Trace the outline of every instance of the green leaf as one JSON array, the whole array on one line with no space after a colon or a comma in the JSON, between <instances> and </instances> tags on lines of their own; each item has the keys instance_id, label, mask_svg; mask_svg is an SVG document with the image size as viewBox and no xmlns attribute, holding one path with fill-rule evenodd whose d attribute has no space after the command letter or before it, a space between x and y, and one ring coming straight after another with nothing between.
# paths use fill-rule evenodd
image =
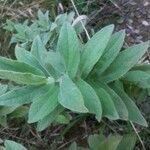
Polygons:
<instances>
[{"instance_id":1,"label":"green leaf","mask_svg":"<svg viewBox=\"0 0 150 150\"><path fill-rule=\"evenodd\" d=\"M0 95L4 94L4 92L5 94L8 88L8 86L3 84L0 84Z\"/></svg>"},{"instance_id":2,"label":"green leaf","mask_svg":"<svg viewBox=\"0 0 150 150\"><path fill-rule=\"evenodd\" d=\"M77 147L77 143L75 142L73 142L68 149L69 150L78 150Z\"/></svg>"},{"instance_id":3,"label":"green leaf","mask_svg":"<svg viewBox=\"0 0 150 150\"><path fill-rule=\"evenodd\" d=\"M44 72L44 73L47 77L49 74L47 71L40 63L36 58L33 54L32 56L32 53L28 51L23 48L17 46L15 49L15 54L18 61L23 62L32 66L39 69L43 72Z\"/></svg>"},{"instance_id":4,"label":"green leaf","mask_svg":"<svg viewBox=\"0 0 150 150\"><path fill-rule=\"evenodd\" d=\"M106 70L102 75L100 78L101 81L106 82L110 82L119 78L129 71L139 60L144 54L146 52L149 45L149 42L145 42L145 43L138 44L131 47L119 53L119 54L115 60L113 62Z\"/></svg>"},{"instance_id":5,"label":"green leaf","mask_svg":"<svg viewBox=\"0 0 150 150\"><path fill-rule=\"evenodd\" d=\"M10 114L9 113L9 118L13 119L14 118L20 118L24 117L28 114L29 108L26 106L21 106L19 107L14 111Z\"/></svg>"},{"instance_id":6,"label":"green leaf","mask_svg":"<svg viewBox=\"0 0 150 150\"><path fill-rule=\"evenodd\" d=\"M44 75L43 72L38 69L31 66L25 63L16 61L17 60L8 59L0 56L0 70L4 71L4 70L8 71L12 71L16 72L27 73L25 72L31 73L37 75Z\"/></svg>"},{"instance_id":7,"label":"green leaf","mask_svg":"<svg viewBox=\"0 0 150 150\"><path fill-rule=\"evenodd\" d=\"M34 55L35 56L38 61L39 59L39 61L42 65L44 60L45 59L47 50L45 49L44 45L41 40L39 36L36 36L36 38L34 38L31 48L31 52L33 56Z\"/></svg>"},{"instance_id":8,"label":"green leaf","mask_svg":"<svg viewBox=\"0 0 150 150\"><path fill-rule=\"evenodd\" d=\"M27 150L25 147L20 144L17 143L13 141L7 140L6 140L4 144L6 148L6 150Z\"/></svg>"},{"instance_id":9,"label":"green leaf","mask_svg":"<svg viewBox=\"0 0 150 150\"><path fill-rule=\"evenodd\" d=\"M59 51L65 63L66 70L70 77L73 78L75 77L77 72L80 60L80 44L78 38L74 29L69 23L64 23L64 24L61 29L60 34L58 41L57 47L57 51Z\"/></svg>"},{"instance_id":10,"label":"green leaf","mask_svg":"<svg viewBox=\"0 0 150 150\"><path fill-rule=\"evenodd\" d=\"M101 119L102 115L102 111L101 102L99 98L93 88L87 83L81 79L76 82L78 83L76 83L79 89L80 90L83 97L85 106L89 111L89 113L92 113L96 115L96 118L99 122Z\"/></svg>"},{"instance_id":11,"label":"green leaf","mask_svg":"<svg viewBox=\"0 0 150 150\"><path fill-rule=\"evenodd\" d=\"M128 111L128 119L131 121L141 125L147 127L148 125L146 121L140 112L138 108L135 104L130 98L123 90L118 87L114 85L113 88L115 91L120 97L123 101L126 106L126 107Z\"/></svg>"},{"instance_id":12,"label":"green leaf","mask_svg":"<svg viewBox=\"0 0 150 150\"><path fill-rule=\"evenodd\" d=\"M127 110L126 106L122 100L117 94L116 92L106 85L102 84L101 83L101 87L105 89L111 97L112 101L113 100L117 113L118 111L119 119L128 120L128 108Z\"/></svg>"},{"instance_id":13,"label":"green leaf","mask_svg":"<svg viewBox=\"0 0 150 150\"><path fill-rule=\"evenodd\" d=\"M122 78L125 80L133 83L138 86L142 88L150 88L150 74L146 72L138 70L133 71L135 70L131 71L130 71Z\"/></svg>"},{"instance_id":14,"label":"green leaf","mask_svg":"<svg viewBox=\"0 0 150 150\"><path fill-rule=\"evenodd\" d=\"M84 100L82 95L80 91L77 87L67 75L64 75L61 80L60 83L60 92L58 97L59 101L60 104L66 108L76 112L84 113L88 112L88 111L84 104Z\"/></svg>"},{"instance_id":15,"label":"green leaf","mask_svg":"<svg viewBox=\"0 0 150 150\"><path fill-rule=\"evenodd\" d=\"M135 66L132 68L133 71L138 70L143 71L149 74L150 74L150 64L139 64Z\"/></svg>"},{"instance_id":16,"label":"green leaf","mask_svg":"<svg viewBox=\"0 0 150 150\"><path fill-rule=\"evenodd\" d=\"M43 76L36 75L29 73L23 73L11 71L4 70L0 70L0 77L1 79L5 79L13 81L19 84L35 85L45 84L48 83L48 79L45 77L41 77Z\"/></svg>"},{"instance_id":17,"label":"green leaf","mask_svg":"<svg viewBox=\"0 0 150 150\"><path fill-rule=\"evenodd\" d=\"M70 120L69 116L61 114L60 115L59 114L55 120L56 123L61 124L69 124Z\"/></svg>"},{"instance_id":18,"label":"green leaf","mask_svg":"<svg viewBox=\"0 0 150 150\"><path fill-rule=\"evenodd\" d=\"M103 112L103 116L104 116L112 120L119 119L118 113L116 109L115 105L111 97L107 91L100 87L101 86L95 85L95 89L97 94L99 97L99 98L101 101Z\"/></svg>"},{"instance_id":19,"label":"green leaf","mask_svg":"<svg viewBox=\"0 0 150 150\"><path fill-rule=\"evenodd\" d=\"M4 116L13 112L17 107L10 107L4 106L0 106L0 116Z\"/></svg>"},{"instance_id":20,"label":"green leaf","mask_svg":"<svg viewBox=\"0 0 150 150\"><path fill-rule=\"evenodd\" d=\"M7 116L0 116L0 125L6 128L8 127L7 120Z\"/></svg>"},{"instance_id":21,"label":"green leaf","mask_svg":"<svg viewBox=\"0 0 150 150\"><path fill-rule=\"evenodd\" d=\"M95 67L95 69L97 72L98 76L106 70L116 57L118 54L123 45L124 40L125 36L125 31L123 30L124 31L120 31L112 35L110 41L109 41L107 46L105 50L103 55L101 57L97 63Z\"/></svg>"},{"instance_id":22,"label":"green leaf","mask_svg":"<svg viewBox=\"0 0 150 150\"><path fill-rule=\"evenodd\" d=\"M95 135L90 135L88 138L88 143L91 150L98 150L99 146L100 146L101 142L105 140L105 137L103 135L93 134Z\"/></svg>"},{"instance_id":23,"label":"green leaf","mask_svg":"<svg viewBox=\"0 0 150 150\"><path fill-rule=\"evenodd\" d=\"M136 135L134 134L128 134L124 136L123 137L117 148L117 150L134 150L134 147L136 143Z\"/></svg>"},{"instance_id":24,"label":"green leaf","mask_svg":"<svg viewBox=\"0 0 150 150\"><path fill-rule=\"evenodd\" d=\"M49 90L49 86L51 85L45 85L43 86L39 86L35 87L33 86L29 86L21 87L17 89L15 89L4 94L0 96L0 105L3 106L18 106L29 103L34 99L38 97L44 93L45 93Z\"/></svg>"},{"instance_id":25,"label":"green leaf","mask_svg":"<svg viewBox=\"0 0 150 150\"><path fill-rule=\"evenodd\" d=\"M56 71L60 73L61 74L65 73L65 65L64 67L63 61L59 53L60 52L56 52L51 51L47 52L47 54L45 60L45 66L49 66L50 64L50 68L52 66L55 70Z\"/></svg>"},{"instance_id":26,"label":"green leaf","mask_svg":"<svg viewBox=\"0 0 150 150\"><path fill-rule=\"evenodd\" d=\"M122 137L120 136L109 136L108 138L101 142L100 147L99 145L98 149L94 149L97 150L116 150L119 144L122 139Z\"/></svg>"},{"instance_id":27,"label":"green leaf","mask_svg":"<svg viewBox=\"0 0 150 150\"><path fill-rule=\"evenodd\" d=\"M42 131L48 127L51 123L55 121L55 120L58 116L64 109L59 105L53 110L55 111L53 111L38 122L37 127L37 131Z\"/></svg>"},{"instance_id":28,"label":"green leaf","mask_svg":"<svg viewBox=\"0 0 150 150\"><path fill-rule=\"evenodd\" d=\"M58 94L58 87L53 85L52 85L49 90L46 94L42 95L35 100L34 101L31 105L30 107L29 114L28 123L33 123L38 121L42 119L54 110L58 104L58 98L57 100Z\"/></svg>"},{"instance_id":29,"label":"green leaf","mask_svg":"<svg viewBox=\"0 0 150 150\"><path fill-rule=\"evenodd\" d=\"M108 43L114 28L114 25L110 25L108 26L107 26L103 28L98 32L85 44L84 49L81 56L80 68L82 76L85 78L87 76L94 66L98 61L102 55L107 45L107 43Z\"/></svg>"}]
</instances>

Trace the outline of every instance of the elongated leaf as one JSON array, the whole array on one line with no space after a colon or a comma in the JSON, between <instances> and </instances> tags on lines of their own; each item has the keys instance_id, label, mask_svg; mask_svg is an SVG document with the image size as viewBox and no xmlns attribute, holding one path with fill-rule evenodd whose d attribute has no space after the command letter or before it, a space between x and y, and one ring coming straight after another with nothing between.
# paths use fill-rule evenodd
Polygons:
<instances>
[{"instance_id":1,"label":"elongated leaf","mask_svg":"<svg viewBox=\"0 0 150 150\"><path fill-rule=\"evenodd\" d=\"M40 70L29 65L25 63L16 61L16 60L9 59L2 57L0 57L0 70L4 70L9 71L19 72L26 73L26 72L31 73L37 75L45 75Z\"/></svg>"},{"instance_id":2,"label":"elongated leaf","mask_svg":"<svg viewBox=\"0 0 150 150\"><path fill-rule=\"evenodd\" d=\"M58 87L53 85L52 84L52 88L51 86L50 89L46 94L42 95L39 97L31 104L29 112L29 116L28 121L29 123L33 123L38 121L42 119L54 110L58 104Z\"/></svg>"},{"instance_id":3,"label":"elongated leaf","mask_svg":"<svg viewBox=\"0 0 150 150\"><path fill-rule=\"evenodd\" d=\"M59 51L61 55L64 60L66 68L66 70L71 78L74 78L76 75L78 68L80 60L80 52L79 48L80 44L78 38L74 29L69 23L64 23L63 27L61 28L60 35L58 41L57 47L57 51Z\"/></svg>"},{"instance_id":4,"label":"elongated leaf","mask_svg":"<svg viewBox=\"0 0 150 150\"><path fill-rule=\"evenodd\" d=\"M17 107L14 106L14 107L0 106L0 116L4 116L8 114L9 114L14 111Z\"/></svg>"},{"instance_id":5,"label":"elongated leaf","mask_svg":"<svg viewBox=\"0 0 150 150\"><path fill-rule=\"evenodd\" d=\"M23 48L17 46L15 49L15 54L18 61L23 62L32 66L39 69L43 72L44 72L44 73L47 77L49 74L46 70L40 63L36 58L33 54L32 56L32 53L28 51Z\"/></svg>"},{"instance_id":6,"label":"elongated leaf","mask_svg":"<svg viewBox=\"0 0 150 150\"><path fill-rule=\"evenodd\" d=\"M125 80L133 83L138 86L142 88L150 88L150 74L149 74L146 72L138 70L134 70L136 71L130 71L122 78Z\"/></svg>"},{"instance_id":7,"label":"elongated leaf","mask_svg":"<svg viewBox=\"0 0 150 150\"><path fill-rule=\"evenodd\" d=\"M136 143L136 135L134 134L128 134L124 136L123 137L117 148L117 150L134 150L134 147Z\"/></svg>"},{"instance_id":8,"label":"elongated leaf","mask_svg":"<svg viewBox=\"0 0 150 150\"><path fill-rule=\"evenodd\" d=\"M46 66L51 65L56 71L60 73L60 74L65 73L65 67L63 63L63 61L59 53L60 52L56 52L50 51L47 53L47 55L45 59L45 64Z\"/></svg>"},{"instance_id":9,"label":"elongated leaf","mask_svg":"<svg viewBox=\"0 0 150 150\"><path fill-rule=\"evenodd\" d=\"M3 84L0 84L0 95L4 94L7 90L8 88L8 86Z\"/></svg>"},{"instance_id":10,"label":"elongated leaf","mask_svg":"<svg viewBox=\"0 0 150 150\"><path fill-rule=\"evenodd\" d=\"M81 79L80 80L79 79L77 83L76 83L79 89L80 90L84 100L84 103L86 107L89 111L89 113L92 113L96 115L96 118L99 122L101 119L102 115L102 111L101 102L99 98L93 88L87 83Z\"/></svg>"},{"instance_id":11,"label":"elongated leaf","mask_svg":"<svg viewBox=\"0 0 150 150\"><path fill-rule=\"evenodd\" d=\"M140 43L142 44L135 45L121 52L120 53L117 57L113 62L102 75L100 79L102 81L106 82L110 82L119 78L122 76L132 68L144 54L146 52L149 45L149 42L144 42L146 43Z\"/></svg>"},{"instance_id":12,"label":"elongated leaf","mask_svg":"<svg viewBox=\"0 0 150 150\"><path fill-rule=\"evenodd\" d=\"M103 135L93 134L95 135L90 135L88 138L88 142L90 149L94 150L98 150L98 149L101 144L101 142L105 140L105 137Z\"/></svg>"},{"instance_id":13,"label":"elongated leaf","mask_svg":"<svg viewBox=\"0 0 150 150\"><path fill-rule=\"evenodd\" d=\"M126 106L120 97L116 94L114 90L113 90L109 87L107 85L101 84L101 87L105 89L109 94L110 95L112 100L113 100L114 104L119 116L119 119L128 120L128 108L127 110Z\"/></svg>"},{"instance_id":14,"label":"elongated leaf","mask_svg":"<svg viewBox=\"0 0 150 150\"><path fill-rule=\"evenodd\" d=\"M150 74L150 64L140 64L135 66L131 69L134 70L138 70L143 71Z\"/></svg>"},{"instance_id":15,"label":"elongated leaf","mask_svg":"<svg viewBox=\"0 0 150 150\"><path fill-rule=\"evenodd\" d=\"M75 142L73 142L68 149L69 150L78 150L77 145L77 143Z\"/></svg>"},{"instance_id":16,"label":"elongated leaf","mask_svg":"<svg viewBox=\"0 0 150 150\"><path fill-rule=\"evenodd\" d=\"M102 55L104 51L104 50L106 47L110 38L114 28L114 25L110 25L108 26L107 26L103 28L98 32L88 41L84 47L84 49L81 56L80 68L82 76L85 77L87 76L94 66L98 61Z\"/></svg>"},{"instance_id":17,"label":"elongated leaf","mask_svg":"<svg viewBox=\"0 0 150 150\"><path fill-rule=\"evenodd\" d=\"M59 103L66 108L67 108L73 111L78 112L79 112L83 113L88 112L88 111L84 104L84 100L82 95L79 89L78 88L67 75L64 75L62 78L62 80L60 84L60 91L58 99L59 99Z\"/></svg>"},{"instance_id":18,"label":"elongated leaf","mask_svg":"<svg viewBox=\"0 0 150 150\"><path fill-rule=\"evenodd\" d=\"M13 119L14 118L19 118L26 117L28 113L29 109L29 107L27 106L21 106L16 109L10 114L9 113L9 118Z\"/></svg>"},{"instance_id":19,"label":"elongated leaf","mask_svg":"<svg viewBox=\"0 0 150 150\"><path fill-rule=\"evenodd\" d=\"M111 136L109 137L105 140L103 142L102 141L100 146L99 149L96 149L99 150L101 149L102 150L116 150L119 144L122 139L122 137L120 136Z\"/></svg>"},{"instance_id":20,"label":"elongated leaf","mask_svg":"<svg viewBox=\"0 0 150 150\"><path fill-rule=\"evenodd\" d=\"M95 69L98 75L99 75L106 70L109 65L111 64L118 54L123 45L124 40L125 36L125 31L123 30L124 31L120 31L112 35L112 36L105 50L103 55L102 56L99 60L97 64L96 65Z\"/></svg>"},{"instance_id":21,"label":"elongated leaf","mask_svg":"<svg viewBox=\"0 0 150 150\"><path fill-rule=\"evenodd\" d=\"M111 97L107 92L107 91L102 88L101 87L97 85L97 87L95 84L95 89L97 94L99 97L99 98L101 101L103 112L103 116L107 117L108 118L113 120L115 119L119 119L118 113L115 106L113 101Z\"/></svg>"},{"instance_id":22,"label":"elongated leaf","mask_svg":"<svg viewBox=\"0 0 150 150\"><path fill-rule=\"evenodd\" d=\"M7 140L6 140L4 144L6 149L7 150L27 150L25 147L20 144L17 143L13 141Z\"/></svg>"},{"instance_id":23,"label":"elongated leaf","mask_svg":"<svg viewBox=\"0 0 150 150\"><path fill-rule=\"evenodd\" d=\"M33 98L39 97L41 95L45 93L49 90L49 85L46 85L42 86L36 86L38 87L30 86L22 87L8 92L4 94L1 96L0 97L0 105L3 106L18 106L29 103L33 100Z\"/></svg>"},{"instance_id":24,"label":"elongated leaf","mask_svg":"<svg viewBox=\"0 0 150 150\"><path fill-rule=\"evenodd\" d=\"M1 79L5 79L13 81L19 84L35 85L45 84L48 83L48 79L46 77L32 74L30 73L23 73L11 71L4 70L0 70L0 77Z\"/></svg>"},{"instance_id":25,"label":"elongated leaf","mask_svg":"<svg viewBox=\"0 0 150 150\"><path fill-rule=\"evenodd\" d=\"M46 55L46 51L47 52L44 46L44 45L41 40L39 36L39 35L35 37L37 38L34 38L31 48L31 53L35 56L37 60L39 60L40 63L43 64L43 61Z\"/></svg>"},{"instance_id":26,"label":"elongated leaf","mask_svg":"<svg viewBox=\"0 0 150 150\"><path fill-rule=\"evenodd\" d=\"M37 131L42 131L48 127L52 122L54 122L57 117L64 109L63 110L62 106L58 105L54 110L55 111L53 111L38 122L37 127Z\"/></svg>"},{"instance_id":27,"label":"elongated leaf","mask_svg":"<svg viewBox=\"0 0 150 150\"><path fill-rule=\"evenodd\" d=\"M125 92L121 89L119 87L113 86L113 88L115 91L121 98L125 104L128 111L128 116L129 120L136 123L147 127L148 125L146 121L142 115L138 108L135 104Z\"/></svg>"}]
</instances>

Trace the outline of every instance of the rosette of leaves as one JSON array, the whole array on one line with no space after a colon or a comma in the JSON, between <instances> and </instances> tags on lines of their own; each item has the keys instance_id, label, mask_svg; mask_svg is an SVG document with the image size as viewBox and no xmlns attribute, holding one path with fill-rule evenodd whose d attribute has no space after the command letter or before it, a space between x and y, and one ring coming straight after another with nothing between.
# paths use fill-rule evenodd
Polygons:
<instances>
[{"instance_id":1,"label":"rosette of leaves","mask_svg":"<svg viewBox=\"0 0 150 150\"><path fill-rule=\"evenodd\" d=\"M0 56L0 78L13 81L23 86L8 92L0 96L0 106L21 106L26 104L30 104L28 119L28 123L33 123L38 122L38 130L43 130L50 124L54 122L61 123L68 123L71 117L66 110L67 109L75 113L87 113L94 114L97 121L101 121L102 117L106 117L111 120L117 120L119 119L133 122L147 127L147 123L138 108L130 97L126 94L122 80L127 79L130 81L134 80L129 80L130 70L138 69L139 67L134 67L147 50L149 43L147 42L135 45L128 48L126 50L120 51L124 41L125 31L120 31L113 34L114 25L110 25L103 28L98 32L89 40L85 44L81 43L73 27L68 23L64 23L61 29L57 44L56 50L47 51L45 48L43 42L38 35L34 40L30 51L28 51L23 48L16 46L15 53L17 60L8 59ZM140 67L147 76L150 77L149 71L149 67L143 68L144 67ZM141 83L145 83L145 81Z\"/></svg>"},{"instance_id":2,"label":"rosette of leaves","mask_svg":"<svg viewBox=\"0 0 150 150\"><path fill-rule=\"evenodd\" d=\"M49 16L49 11L46 11L44 14L40 9L37 13L37 19L31 22L27 20L22 23L14 22L10 20L7 20L6 22L6 26L3 28L12 33L13 33L10 43L20 43L23 47L28 48L33 41L34 37L35 38L38 34L42 40L42 41L45 46L48 42L48 45L51 47L55 45L54 42L57 39L60 29L65 21L67 21L71 23L73 22L75 14L74 12L70 12L69 14L66 13L58 15L55 19L54 22ZM75 25L78 26L80 25Z\"/></svg>"}]
</instances>

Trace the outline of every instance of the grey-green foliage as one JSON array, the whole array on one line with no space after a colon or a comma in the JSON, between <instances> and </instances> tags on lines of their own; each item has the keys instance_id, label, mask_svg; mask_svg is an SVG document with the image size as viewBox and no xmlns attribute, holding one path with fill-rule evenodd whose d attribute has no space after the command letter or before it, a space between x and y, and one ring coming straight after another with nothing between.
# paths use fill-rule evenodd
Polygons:
<instances>
[{"instance_id":1,"label":"grey-green foliage","mask_svg":"<svg viewBox=\"0 0 150 150\"><path fill-rule=\"evenodd\" d=\"M73 142L68 149L69 150L133 150L135 145L136 139L136 135L134 134L127 134L123 136L117 135L111 135L106 138L103 134L93 134L95 135L90 135L88 138L88 146L89 144L88 148L79 147L76 142Z\"/></svg>"},{"instance_id":2,"label":"grey-green foliage","mask_svg":"<svg viewBox=\"0 0 150 150\"><path fill-rule=\"evenodd\" d=\"M10 140L6 140L4 144L5 146L4 150L27 150L24 146L20 144Z\"/></svg>"},{"instance_id":3,"label":"grey-green foliage","mask_svg":"<svg viewBox=\"0 0 150 150\"><path fill-rule=\"evenodd\" d=\"M134 103L125 92L123 88L119 89L113 87L111 83L119 79L124 80L129 76L128 71L134 69L134 67L138 61L144 54L149 46L149 42L145 42L131 47L119 52L124 41L125 33L123 30L113 34L114 25L110 25L103 28L99 31L86 43L81 46L81 42L77 35L73 26L67 21L63 21L63 25L60 29L60 33L58 38L56 47L52 50L47 50L42 38L38 35L33 39L33 43L28 51L22 47L16 47L15 52L17 60L13 60L0 57L0 78L10 80L22 85L23 86L8 92L0 96L0 106L20 106L24 104L30 104L28 122L31 123L38 122L37 130L43 130L50 124L54 122L67 123L65 113L65 109L68 109L76 113L90 113L95 115L99 123L102 117L106 117L111 120L115 120L119 119L133 122L147 127L147 123ZM145 73L149 75L149 69L147 66ZM45 27L44 22L43 22L41 27ZM146 87L146 83L141 85Z\"/></svg>"},{"instance_id":4,"label":"grey-green foliage","mask_svg":"<svg viewBox=\"0 0 150 150\"><path fill-rule=\"evenodd\" d=\"M54 42L58 37L58 35L64 22L67 21L71 23L72 25L75 15L75 13L74 12L70 12L69 14L66 13L58 15L55 19L54 21L50 18L49 13L49 11L46 11L45 13L40 10L37 13L37 19L31 22L28 20L27 20L22 23L14 22L10 20L7 20L6 22L6 26L3 28L10 32L14 34L13 35L10 42L11 44L14 43L19 43L24 47L29 48L31 43L32 43L37 36L39 36L42 40L43 45L46 45L48 42L49 47L55 47L56 43ZM83 28L82 25L75 25L74 28L80 27L82 29L81 32L83 32Z\"/></svg>"}]
</instances>

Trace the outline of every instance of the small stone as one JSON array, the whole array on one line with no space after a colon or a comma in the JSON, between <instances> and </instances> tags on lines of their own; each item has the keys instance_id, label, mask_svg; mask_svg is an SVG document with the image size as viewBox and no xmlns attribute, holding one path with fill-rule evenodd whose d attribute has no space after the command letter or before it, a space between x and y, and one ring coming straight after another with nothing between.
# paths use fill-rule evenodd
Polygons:
<instances>
[{"instance_id":1,"label":"small stone","mask_svg":"<svg viewBox=\"0 0 150 150\"><path fill-rule=\"evenodd\" d=\"M147 2L146 0L144 3L144 6L148 6L149 4L148 0Z\"/></svg>"},{"instance_id":2,"label":"small stone","mask_svg":"<svg viewBox=\"0 0 150 150\"><path fill-rule=\"evenodd\" d=\"M150 24L145 20L143 20L142 23L144 26L149 26Z\"/></svg>"},{"instance_id":3,"label":"small stone","mask_svg":"<svg viewBox=\"0 0 150 150\"><path fill-rule=\"evenodd\" d=\"M134 33L138 34L140 32L137 28L136 30L135 28Z\"/></svg>"}]
</instances>

